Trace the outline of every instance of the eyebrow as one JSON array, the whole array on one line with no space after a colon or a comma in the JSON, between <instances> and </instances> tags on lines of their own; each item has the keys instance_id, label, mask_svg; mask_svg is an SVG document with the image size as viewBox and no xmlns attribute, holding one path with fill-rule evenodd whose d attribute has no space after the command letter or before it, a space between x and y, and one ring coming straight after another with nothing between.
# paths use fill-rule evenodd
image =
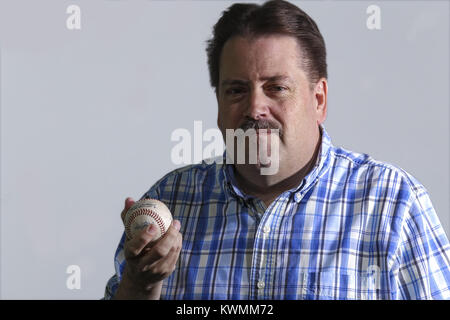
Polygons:
<instances>
[{"instance_id":1,"label":"eyebrow","mask_svg":"<svg viewBox=\"0 0 450 320\"><path fill-rule=\"evenodd\" d=\"M283 75L274 75L276 76L264 77L260 78L260 80L269 81L278 81L282 80L283 81L287 80L287 81L291 82L291 80L289 76ZM226 79L221 82L221 86L237 84L246 84L250 81L241 80L237 79Z\"/></svg>"}]
</instances>

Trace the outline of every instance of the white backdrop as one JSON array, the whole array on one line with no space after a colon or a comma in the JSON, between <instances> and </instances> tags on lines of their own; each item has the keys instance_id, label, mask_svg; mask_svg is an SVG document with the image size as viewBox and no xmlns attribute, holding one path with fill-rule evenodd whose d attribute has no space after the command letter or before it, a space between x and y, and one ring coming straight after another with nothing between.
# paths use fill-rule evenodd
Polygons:
<instances>
[{"instance_id":1,"label":"white backdrop","mask_svg":"<svg viewBox=\"0 0 450 320\"><path fill-rule=\"evenodd\" d=\"M216 127L216 100L209 83L204 42L210 37L213 24L233 1L221 1L31 0L0 0L0 109L1 123L0 298L5 299L100 299L106 283L114 271L113 256L123 229L119 215L127 195L139 199L159 177L178 166L171 162L170 153L176 143L170 140L171 132L183 127L193 133L194 120L202 120L203 130ZM449 3L445 1L325 1L294 1L317 21L327 43L329 72L329 111L325 126L335 144L401 167L416 177L428 190L446 232L450 236L449 192ZM367 29L367 7L375 3L381 10L381 30ZM75 3L81 10L80 29L68 30L66 23L70 15L65 10ZM80 289L69 289L66 284L69 275L65 272L70 265L80 266Z\"/></svg>"}]
</instances>

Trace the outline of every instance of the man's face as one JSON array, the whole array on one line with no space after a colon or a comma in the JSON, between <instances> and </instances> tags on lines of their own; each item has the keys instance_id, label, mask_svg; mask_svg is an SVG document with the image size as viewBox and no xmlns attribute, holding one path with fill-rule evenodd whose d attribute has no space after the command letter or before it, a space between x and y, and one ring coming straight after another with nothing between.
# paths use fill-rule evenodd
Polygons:
<instances>
[{"instance_id":1,"label":"man's face","mask_svg":"<svg viewBox=\"0 0 450 320\"><path fill-rule=\"evenodd\" d=\"M217 98L219 107L218 118L218 125L225 139L227 129L233 129L254 127L255 123L264 128L272 128L280 130L279 150L280 164L284 165L293 159L304 161L309 161L318 139L318 125L324 121L326 114L326 80L320 81L312 90L306 74L301 67L300 49L295 38L281 35L270 35L251 39L238 36L228 40L223 48L220 64L220 74ZM318 96L316 90L325 90L325 97Z\"/></svg>"}]
</instances>

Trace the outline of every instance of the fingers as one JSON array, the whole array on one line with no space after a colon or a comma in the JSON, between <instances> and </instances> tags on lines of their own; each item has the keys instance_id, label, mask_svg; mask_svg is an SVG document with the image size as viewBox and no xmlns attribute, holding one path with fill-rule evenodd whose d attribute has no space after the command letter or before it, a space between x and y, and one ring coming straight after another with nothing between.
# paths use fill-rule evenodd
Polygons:
<instances>
[{"instance_id":1,"label":"fingers","mask_svg":"<svg viewBox=\"0 0 450 320\"><path fill-rule=\"evenodd\" d=\"M153 224L147 229L125 242L124 251L125 258L127 262L128 272L130 279L134 279L134 283L142 284L146 287L168 277L175 269L182 247L182 236L179 231L181 226L180 221L174 220L163 237L157 241L153 241L158 234L157 227Z\"/></svg>"},{"instance_id":2,"label":"fingers","mask_svg":"<svg viewBox=\"0 0 450 320\"><path fill-rule=\"evenodd\" d=\"M128 239L125 243L124 250L124 254L126 259L132 259L140 256L143 250L157 235L157 227L152 223L150 226L139 233L131 239Z\"/></svg>"},{"instance_id":3,"label":"fingers","mask_svg":"<svg viewBox=\"0 0 450 320\"><path fill-rule=\"evenodd\" d=\"M181 245L176 247L172 247L167 255L162 259L158 260L153 264L148 266L148 265L143 268L143 271L147 271L147 273L151 273L151 278L152 278L158 281L162 280L166 278L174 271L176 267L176 263L179 257L181 250Z\"/></svg>"},{"instance_id":4,"label":"fingers","mask_svg":"<svg viewBox=\"0 0 450 320\"><path fill-rule=\"evenodd\" d=\"M172 224L175 228L178 232L179 231L181 226L181 224L179 220L173 220Z\"/></svg>"},{"instance_id":5,"label":"fingers","mask_svg":"<svg viewBox=\"0 0 450 320\"><path fill-rule=\"evenodd\" d=\"M121 218L124 224L125 215L128 210L135 202L132 197L127 197L125 200L125 205L123 211L121 213Z\"/></svg>"},{"instance_id":6,"label":"fingers","mask_svg":"<svg viewBox=\"0 0 450 320\"><path fill-rule=\"evenodd\" d=\"M156 261L166 257L169 253L172 247L181 247L182 239L180 232L179 234L180 225L180 221L174 220L164 236L157 242L152 247L146 254L142 259L142 263L148 265L152 264Z\"/></svg>"}]
</instances>

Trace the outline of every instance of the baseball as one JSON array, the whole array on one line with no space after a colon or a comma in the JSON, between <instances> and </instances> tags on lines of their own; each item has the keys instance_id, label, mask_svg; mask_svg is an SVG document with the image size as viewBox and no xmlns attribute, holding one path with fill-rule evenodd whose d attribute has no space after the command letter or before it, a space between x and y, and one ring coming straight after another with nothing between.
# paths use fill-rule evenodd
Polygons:
<instances>
[{"instance_id":1,"label":"baseball","mask_svg":"<svg viewBox=\"0 0 450 320\"><path fill-rule=\"evenodd\" d=\"M125 226L125 232L128 238L134 238L132 237L145 228L152 224L156 224L158 232L157 235L153 241L157 241L165 234L172 222L172 216L169 210L165 204L155 199L143 199L134 203L125 214L124 222Z\"/></svg>"}]
</instances>

